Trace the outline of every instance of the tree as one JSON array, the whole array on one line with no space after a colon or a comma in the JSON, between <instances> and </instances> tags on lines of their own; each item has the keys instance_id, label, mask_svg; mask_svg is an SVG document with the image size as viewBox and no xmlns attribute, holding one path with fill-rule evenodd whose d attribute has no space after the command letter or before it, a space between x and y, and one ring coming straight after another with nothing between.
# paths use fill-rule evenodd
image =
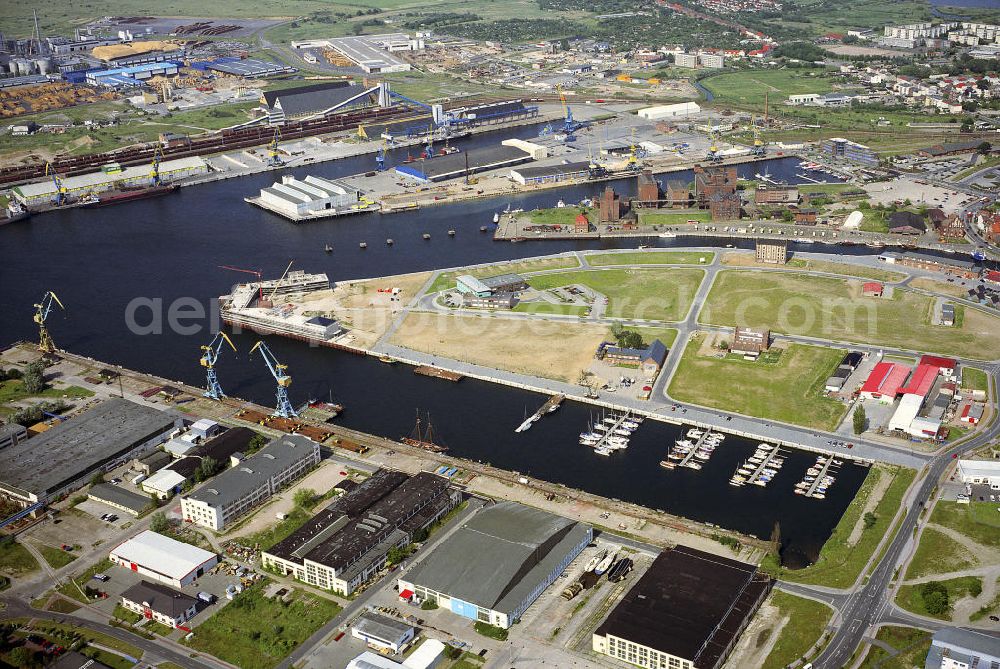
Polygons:
<instances>
[{"instance_id":1,"label":"tree","mask_svg":"<svg viewBox=\"0 0 1000 669\"><path fill-rule=\"evenodd\" d=\"M223 467L223 463L209 456L205 456L202 460L195 472L194 476L196 481L199 482L206 480L219 472Z\"/></svg>"},{"instance_id":2,"label":"tree","mask_svg":"<svg viewBox=\"0 0 1000 669\"><path fill-rule=\"evenodd\" d=\"M169 521L163 512L156 512L151 515L150 529L155 532L160 533L168 531L170 526Z\"/></svg>"},{"instance_id":3,"label":"tree","mask_svg":"<svg viewBox=\"0 0 1000 669\"><path fill-rule=\"evenodd\" d=\"M262 434L256 433L249 441L247 445L247 455L254 453L268 443L268 438Z\"/></svg>"},{"instance_id":4,"label":"tree","mask_svg":"<svg viewBox=\"0 0 1000 669\"><path fill-rule=\"evenodd\" d=\"M988 155L991 152L992 146L989 141L984 141L977 146L977 153L984 155Z\"/></svg>"},{"instance_id":5,"label":"tree","mask_svg":"<svg viewBox=\"0 0 1000 669\"><path fill-rule=\"evenodd\" d=\"M782 220L786 222L790 222L794 220L794 216L793 212L789 209L784 209L781 214Z\"/></svg>"},{"instance_id":6,"label":"tree","mask_svg":"<svg viewBox=\"0 0 1000 669\"><path fill-rule=\"evenodd\" d=\"M27 365L22 380L23 386L25 391L31 394L38 394L45 388L45 384L43 375L44 365L38 360Z\"/></svg>"},{"instance_id":7,"label":"tree","mask_svg":"<svg viewBox=\"0 0 1000 669\"><path fill-rule=\"evenodd\" d=\"M945 613L949 608L949 596L946 588L941 582L929 582L920 586L920 594L923 601L925 610L932 615L939 615Z\"/></svg>"},{"instance_id":8,"label":"tree","mask_svg":"<svg viewBox=\"0 0 1000 669\"><path fill-rule=\"evenodd\" d=\"M855 434L859 435L864 432L867 422L866 412L862 404L858 404L853 414L853 429Z\"/></svg>"},{"instance_id":9,"label":"tree","mask_svg":"<svg viewBox=\"0 0 1000 669\"><path fill-rule=\"evenodd\" d=\"M618 339L618 345L623 348L633 348L638 349L643 347L644 343L641 334L632 330L623 330Z\"/></svg>"},{"instance_id":10,"label":"tree","mask_svg":"<svg viewBox=\"0 0 1000 669\"><path fill-rule=\"evenodd\" d=\"M415 543L421 543L427 540L429 537L430 531L426 528L419 528L412 533L412 541Z\"/></svg>"},{"instance_id":11,"label":"tree","mask_svg":"<svg viewBox=\"0 0 1000 669\"><path fill-rule=\"evenodd\" d=\"M293 496L293 501L296 507L307 509L311 507L317 495L313 489L305 488L296 491Z\"/></svg>"},{"instance_id":12,"label":"tree","mask_svg":"<svg viewBox=\"0 0 1000 669\"><path fill-rule=\"evenodd\" d=\"M870 512L866 512L863 517L863 520L865 528L869 529L873 527L877 521L877 517L874 513Z\"/></svg>"},{"instance_id":13,"label":"tree","mask_svg":"<svg viewBox=\"0 0 1000 669\"><path fill-rule=\"evenodd\" d=\"M37 654L26 647L23 646L12 649L8 654L8 658L14 667L34 667L39 666Z\"/></svg>"},{"instance_id":14,"label":"tree","mask_svg":"<svg viewBox=\"0 0 1000 669\"><path fill-rule=\"evenodd\" d=\"M393 565L398 564L404 560L409 554L409 552L406 547L398 547L398 546L390 549L387 553L387 560L388 564Z\"/></svg>"},{"instance_id":15,"label":"tree","mask_svg":"<svg viewBox=\"0 0 1000 669\"><path fill-rule=\"evenodd\" d=\"M90 485L97 485L104 482L104 473L100 471L94 473L89 481Z\"/></svg>"}]
</instances>

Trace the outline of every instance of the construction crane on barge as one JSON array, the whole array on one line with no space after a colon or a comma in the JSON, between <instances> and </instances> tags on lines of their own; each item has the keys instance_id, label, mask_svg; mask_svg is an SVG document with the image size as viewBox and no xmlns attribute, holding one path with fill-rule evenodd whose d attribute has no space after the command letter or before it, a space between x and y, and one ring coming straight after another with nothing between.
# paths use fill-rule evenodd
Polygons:
<instances>
[{"instance_id":1,"label":"construction crane on barge","mask_svg":"<svg viewBox=\"0 0 1000 669\"><path fill-rule=\"evenodd\" d=\"M51 354L56 352L56 347L47 329L45 323L51 311L53 303L57 304L61 309L65 310L65 308L59 299L52 291L48 291L43 297L40 303L35 304L36 312L33 318L39 329L39 350L45 354Z\"/></svg>"},{"instance_id":2,"label":"construction crane on barge","mask_svg":"<svg viewBox=\"0 0 1000 669\"><path fill-rule=\"evenodd\" d=\"M217 379L217 375L214 367L223 344L226 343L236 352L236 347L225 332L219 331L210 344L201 346L202 354L200 360L200 364L206 368L207 379L206 380L206 391L203 396L216 400L220 400L226 396L221 387Z\"/></svg>"},{"instance_id":3,"label":"construction crane on barge","mask_svg":"<svg viewBox=\"0 0 1000 669\"><path fill-rule=\"evenodd\" d=\"M260 339L250 351L251 355L259 349L264 360L276 382L276 409L272 415L285 418L293 418L298 416L289 399L287 389L291 384L292 378L285 372L287 365L280 364L264 342Z\"/></svg>"}]
</instances>

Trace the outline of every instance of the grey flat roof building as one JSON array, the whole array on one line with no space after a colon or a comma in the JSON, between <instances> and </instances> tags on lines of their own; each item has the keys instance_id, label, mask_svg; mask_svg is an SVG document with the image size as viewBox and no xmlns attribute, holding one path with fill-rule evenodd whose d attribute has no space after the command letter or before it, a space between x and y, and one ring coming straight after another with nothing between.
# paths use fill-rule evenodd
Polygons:
<instances>
[{"instance_id":1,"label":"grey flat roof building","mask_svg":"<svg viewBox=\"0 0 1000 669\"><path fill-rule=\"evenodd\" d=\"M1000 636L977 630L950 627L946 627L934 633L931 647L926 658L925 669L941 669L944 665L944 658L949 658L954 663L949 666L955 666L954 662L959 662L971 667L994 667L1000 664Z\"/></svg>"},{"instance_id":2,"label":"grey flat roof building","mask_svg":"<svg viewBox=\"0 0 1000 669\"><path fill-rule=\"evenodd\" d=\"M5 491L23 499L33 497L40 501L52 493L58 492L121 457L131 457L135 449L155 440L179 424L180 419L171 412L161 411L120 398L111 398L77 416L72 417L30 440L0 451L0 492Z\"/></svg>"},{"instance_id":3,"label":"grey flat roof building","mask_svg":"<svg viewBox=\"0 0 1000 669\"><path fill-rule=\"evenodd\" d=\"M394 618L373 613L365 613L360 616L354 624L352 628L365 636L384 642L386 646L392 644L399 639L408 635L412 636L414 628L410 625Z\"/></svg>"},{"instance_id":4,"label":"grey flat roof building","mask_svg":"<svg viewBox=\"0 0 1000 669\"><path fill-rule=\"evenodd\" d=\"M177 618L185 614L192 606L196 605L198 600L191 596L162 584L142 580L124 591L121 596L130 601L141 604L146 604L152 610L166 615L172 618Z\"/></svg>"},{"instance_id":5,"label":"grey flat roof building","mask_svg":"<svg viewBox=\"0 0 1000 669\"><path fill-rule=\"evenodd\" d=\"M439 545L420 563L408 572L402 580L484 609L506 613L510 625L540 592L556 569L560 570L592 539L592 528L587 525L537 509L512 502L506 501L482 509Z\"/></svg>"},{"instance_id":6,"label":"grey flat roof building","mask_svg":"<svg viewBox=\"0 0 1000 669\"><path fill-rule=\"evenodd\" d=\"M141 495L124 489L119 486L108 483L101 483L91 487L88 494L91 498L108 503L112 505L128 509L137 515L149 507L152 501L148 496Z\"/></svg>"},{"instance_id":7,"label":"grey flat roof building","mask_svg":"<svg viewBox=\"0 0 1000 669\"><path fill-rule=\"evenodd\" d=\"M578 161L563 164L540 166L529 166L516 168L516 172L525 179L533 179L541 177L551 177L571 175L590 171L590 161Z\"/></svg>"},{"instance_id":8,"label":"grey flat roof building","mask_svg":"<svg viewBox=\"0 0 1000 669\"><path fill-rule=\"evenodd\" d=\"M426 181L435 181L462 176L466 171L470 174L531 161L532 156L520 148L505 146L498 146L470 150L466 152L460 152L398 165L395 168L398 173Z\"/></svg>"}]
</instances>

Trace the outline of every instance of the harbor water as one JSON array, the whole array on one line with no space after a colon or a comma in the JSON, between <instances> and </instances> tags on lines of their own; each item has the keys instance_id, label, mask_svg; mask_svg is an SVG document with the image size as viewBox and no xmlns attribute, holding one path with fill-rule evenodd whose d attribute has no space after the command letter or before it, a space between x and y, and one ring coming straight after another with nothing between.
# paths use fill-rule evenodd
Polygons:
<instances>
[{"instance_id":1,"label":"harbor water","mask_svg":"<svg viewBox=\"0 0 1000 669\"><path fill-rule=\"evenodd\" d=\"M638 241L575 241L513 244L496 242L478 229L508 204L527 209L596 196L605 184L586 184L515 197L457 203L391 215L368 214L297 225L244 203L243 198L276 179L278 172L184 188L174 195L106 208L55 211L0 228L0 287L0 342L36 338L32 305L47 290L55 291L67 308L50 316L49 328L59 347L104 361L201 386L200 347L211 339L212 317L198 318L197 309L212 312L216 297L249 277L219 268L224 265L260 270L268 277L279 276L291 259L297 269L326 273L335 281L534 256L570 250L634 246ZM769 487L731 487L727 481L755 444L730 436L702 471L668 471L656 466L680 432L673 426L646 420L626 451L604 458L577 444L577 435L585 429L592 407L571 402L521 435L512 430L546 398L538 394L470 379L456 384L413 374L411 368L270 336L268 344L293 375L292 398L297 405L314 395L346 403L345 426L396 439L411 432L416 408L431 412L435 428L452 453L564 485L767 538L778 522L786 560L794 565L813 561L863 479L863 467L845 466L825 500L807 500L791 491L815 456L794 452ZM246 356L257 335L237 336L238 356L222 356L216 368L226 393L269 405L273 402L273 381L260 359ZM365 156L290 170L299 177L309 174L336 177L370 170L373 157ZM771 178L796 182L798 158L767 160ZM498 142L488 135L453 142L464 148ZM648 242L675 246L719 243L687 238ZM613 182L620 193L633 194L635 179ZM183 331L167 325L171 312L185 316ZM128 323L129 315L149 332L138 334ZM528 138L538 131L528 126L513 133ZM763 169L759 164L739 168L750 176ZM844 253L873 253L864 247L850 247Z\"/></svg>"}]
</instances>

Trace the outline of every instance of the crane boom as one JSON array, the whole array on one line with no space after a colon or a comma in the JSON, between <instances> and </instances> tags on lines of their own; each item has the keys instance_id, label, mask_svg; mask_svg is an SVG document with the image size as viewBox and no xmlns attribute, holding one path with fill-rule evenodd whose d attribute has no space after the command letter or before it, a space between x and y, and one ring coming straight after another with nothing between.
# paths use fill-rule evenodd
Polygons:
<instances>
[{"instance_id":1,"label":"crane boom","mask_svg":"<svg viewBox=\"0 0 1000 669\"><path fill-rule=\"evenodd\" d=\"M284 280L288 273L295 260L289 261L289 263L284 272L276 283L273 289L268 298L268 300L273 300L274 297L283 280Z\"/></svg>"},{"instance_id":2,"label":"crane boom","mask_svg":"<svg viewBox=\"0 0 1000 669\"><path fill-rule=\"evenodd\" d=\"M276 382L276 408L273 415L286 418L292 418L298 415L292 406L288 397L287 390L291 383L291 377L286 373L287 365L280 364L263 340L259 340L250 351L251 356L254 351L259 350L264 361Z\"/></svg>"},{"instance_id":3,"label":"crane boom","mask_svg":"<svg viewBox=\"0 0 1000 669\"><path fill-rule=\"evenodd\" d=\"M57 304L61 309L65 310L65 308L54 292L48 290L39 303L35 304L36 311L33 320L38 325L39 331L39 350L46 354L50 354L56 351L55 345L46 327L45 323L51 311L53 303Z\"/></svg>"},{"instance_id":4,"label":"crane boom","mask_svg":"<svg viewBox=\"0 0 1000 669\"><path fill-rule=\"evenodd\" d=\"M203 396L216 400L221 400L225 395L218 381L216 372L214 366L217 360L223 344L224 343L228 344L236 353L236 347L225 332L220 331L213 339L210 344L201 346L202 354L200 360L200 364L206 368L206 391Z\"/></svg>"},{"instance_id":5,"label":"crane boom","mask_svg":"<svg viewBox=\"0 0 1000 669\"><path fill-rule=\"evenodd\" d=\"M256 276L258 284L259 300L263 302L262 281L262 272L259 270L252 270L225 265L221 265L219 268L245 273L252 274Z\"/></svg>"}]
</instances>

